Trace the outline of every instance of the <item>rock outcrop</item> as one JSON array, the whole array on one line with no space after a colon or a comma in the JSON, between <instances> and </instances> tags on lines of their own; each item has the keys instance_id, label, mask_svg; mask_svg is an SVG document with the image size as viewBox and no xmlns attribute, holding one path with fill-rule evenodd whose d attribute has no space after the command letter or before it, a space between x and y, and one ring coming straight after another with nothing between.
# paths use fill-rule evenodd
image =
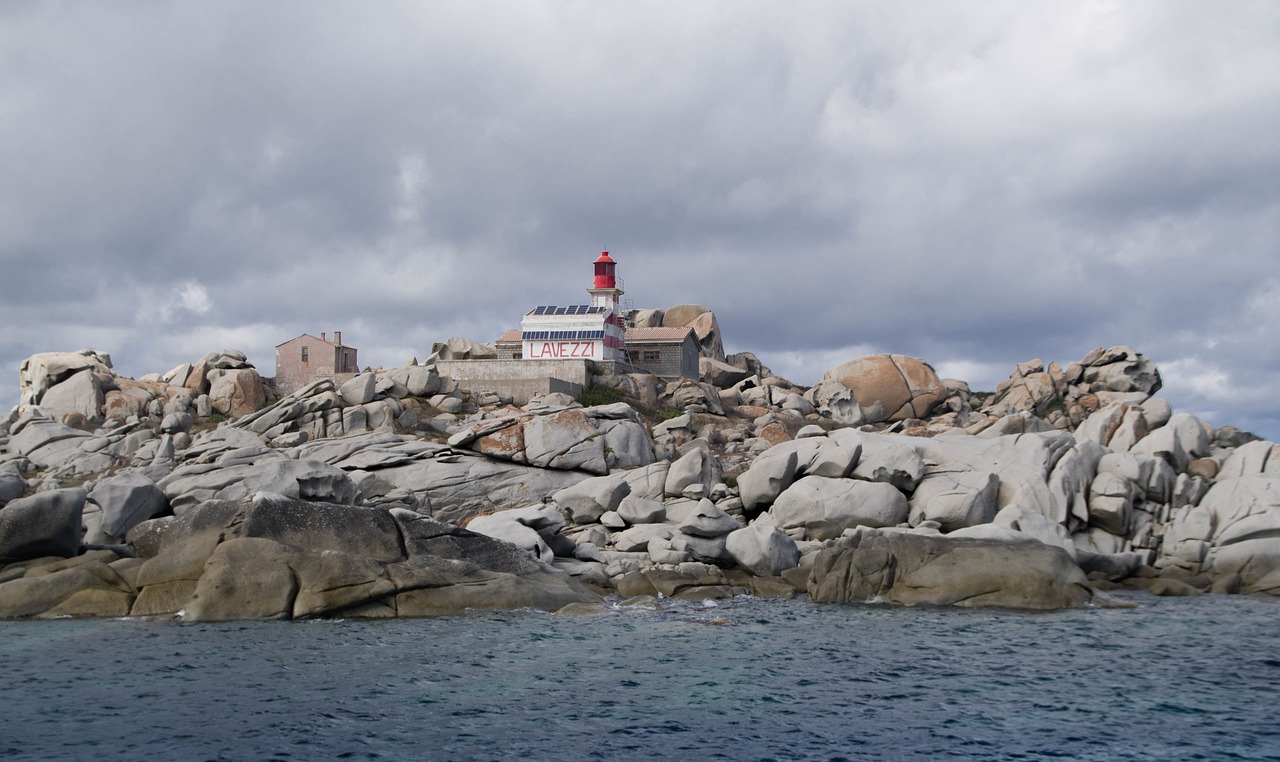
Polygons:
<instances>
[{"instance_id":1,"label":"rock outcrop","mask_svg":"<svg viewBox=\"0 0 1280 762\"><path fill-rule=\"evenodd\" d=\"M1067 367L1035 360L1020 364L994 394L973 393L962 380L940 380L923 360L878 354L840 365L809 391L773 375L753 354L724 357L714 314L693 305L636 315L638 323L693 325L703 346L703 381L616 376L629 401L587 408L563 394L540 395L521 407L496 392L462 388L428 363L316 381L277 400L243 354L229 349L136 381L113 374L108 356L90 350L34 356L22 367L23 404L0 420L0 616L182 616L197 619L428 615L475 607L558 607L595 600L595 593L715 598L743 594L784 597L807 591L814 600L1049 608L1105 602L1090 585L1135 585L1158 594L1201 591L1280 594L1280 447L1230 427L1214 428L1156 398L1160 376L1152 361L1126 346L1096 351ZM484 356L485 346L458 339L438 347L442 356Z\"/></svg>"},{"instance_id":2,"label":"rock outcrop","mask_svg":"<svg viewBox=\"0 0 1280 762\"><path fill-rule=\"evenodd\" d=\"M825 410L835 419L851 424L872 423L924 417L947 396L947 391L933 369L921 360L900 355L870 355L855 359L826 371L820 384L814 388L812 402L820 411Z\"/></svg>"},{"instance_id":3,"label":"rock outcrop","mask_svg":"<svg viewBox=\"0 0 1280 762\"><path fill-rule=\"evenodd\" d=\"M879 602L910 606L923 605L993 606L1018 609L1053 609L1081 607L1093 598L1093 587L1071 557L1060 549L1032 540L1008 541L932 536L889 531L863 530L817 554L807 591L813 601L830 603Z\"/></svg>"},{"instance_id":4,"label":"rock outcrop","mask_svg":"<svg viewBox=\"0 0 1280 762\"><path fill-rule=\"evenodd\" d=\"M458 613L468 608L540 608L553 611L570 604L599 600L595 594L508 544L404 510L304 502L261 492L243 501L207 501L157 529L160 536L155 555L133 565L111 560L94 574L77 567L38 575L36 566L21 578L0 584L0 616L58 616L74 607L70 603L109 584L115 599L132 598L128 613L137 616L177 616L188 621L219 621L235 619L293 619L326 616L421 616Z\"/></svg>"}]
</instances>

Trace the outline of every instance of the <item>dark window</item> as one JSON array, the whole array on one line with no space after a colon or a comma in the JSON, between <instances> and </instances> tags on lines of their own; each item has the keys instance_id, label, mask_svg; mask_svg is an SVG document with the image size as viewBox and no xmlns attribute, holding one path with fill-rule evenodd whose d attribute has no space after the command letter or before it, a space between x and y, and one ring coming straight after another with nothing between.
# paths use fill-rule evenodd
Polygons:
<instances>
[{"instance_id":1,"label":"dark window","mask_svg":"<svg viewBox=\"0 0 1280 762\"><path fill-rule=\"evenodd\" d=\"M301 362L309 362L309 351L307 346L303 346L301 349Z\"/></svg>"},{"instance_id":2,"label":"dark window","mask_svg":"<svg viewBox=\"0 0 1280 762\"><path fill-rule=\"evenodd\" d=\"M644 362L655 362L660 360L660 352L655 350L644 350L642 356Z\"/></svg>"}]
</instances>

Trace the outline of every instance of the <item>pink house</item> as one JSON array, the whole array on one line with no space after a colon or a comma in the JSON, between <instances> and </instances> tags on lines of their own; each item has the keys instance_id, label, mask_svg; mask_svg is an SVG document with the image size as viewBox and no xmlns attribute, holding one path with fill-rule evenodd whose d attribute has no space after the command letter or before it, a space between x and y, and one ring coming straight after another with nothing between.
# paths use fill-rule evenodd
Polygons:
<instances>
[{"instance_id":1,"label":"pink house","mask_svg":"<svg viewBox=\"0 0 1280 762\"><path fill-rule=\"evenodd\" d=\"M307 333L276 346L276 373L275 380L278 390L283 394L287 394L317 379L324 378L334 378L343 374L358 373L357 348L342 345L342 332L334 332L331 342L323 332L317 337Z\"/></svg>"}]
</instances>

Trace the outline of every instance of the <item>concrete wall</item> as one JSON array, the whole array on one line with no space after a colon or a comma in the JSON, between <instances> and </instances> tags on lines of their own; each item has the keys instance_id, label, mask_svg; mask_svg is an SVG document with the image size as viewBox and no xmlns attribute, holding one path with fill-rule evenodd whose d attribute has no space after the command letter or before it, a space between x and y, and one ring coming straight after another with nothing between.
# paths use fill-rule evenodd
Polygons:
<instances>
[{"instance_id":1,"label":"concrete wall","mask_svg":"<svg viewBox=\"0 0 1280 762\"><path fill-rule=\"evenodd\" d=\"M534 361L503 359L490 360L443 360L436 363L438 372L455 380L461 388L469 391L488 390L512 397L516 404L523 405L535 394L557 392L577 397L588 387L590 373L588 360L540 360Z\"/></svg>"}]
</instances>

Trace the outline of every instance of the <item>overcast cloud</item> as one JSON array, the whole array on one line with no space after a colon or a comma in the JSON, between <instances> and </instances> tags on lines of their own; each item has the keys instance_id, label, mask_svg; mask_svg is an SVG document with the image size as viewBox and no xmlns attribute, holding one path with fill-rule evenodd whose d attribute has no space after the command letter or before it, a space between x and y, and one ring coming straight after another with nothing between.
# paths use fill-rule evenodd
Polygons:
<instances>
[{"instance_id":1,"label":"overcast cloud","mask_svg":"<svg viewBox=\"0 0 1280 762\"><path fill-rule=\"evenodd\" d=\"M584 302L593 256L609 248L636 307L702 302L717 311L729 351L751 350L792 381L812 384L828 366L871 351L914 354L986 391L1031 357L1070 363L1096 347L1128 343L1159 363L1174 408L1280 439L1280 10L1276 2L733 3L686 3L4 3L0 19L0 406L16 404L18 364L33 352L93 347L111 353L121 374L157 373L221 347L241 348L267 376L274 372L274 345L304 332L342 330L365 364L395 366L453 334L491 341L534 304Z\"/></svg>"}]
</instances>

